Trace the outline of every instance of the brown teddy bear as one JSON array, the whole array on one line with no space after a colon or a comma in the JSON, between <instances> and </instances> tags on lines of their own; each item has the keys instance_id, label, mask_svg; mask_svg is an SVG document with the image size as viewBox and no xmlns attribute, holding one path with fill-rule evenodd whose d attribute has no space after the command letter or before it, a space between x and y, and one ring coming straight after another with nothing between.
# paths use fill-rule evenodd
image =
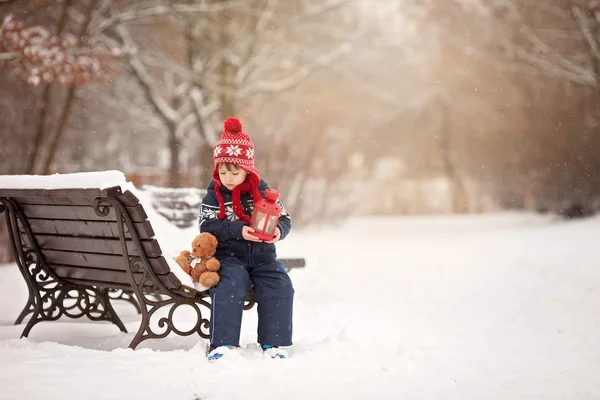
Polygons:
<instances>
[{"instance_id":1,"label":"brown teddy bear","mask_svg":"<svg viewBox=\"0 0 600 400\"><path fill-rule=\"evenodd\" d=\"M215 236L206 232L198 235L192 242L192 251L184 250L174 259L184 271L191 276L193 281L199 282L204 287L209 288L218 284L220 278L217 272L220 268L220 264L218 260L212 256L215 254L218 242Z\"/></svg>"}]
</instances>

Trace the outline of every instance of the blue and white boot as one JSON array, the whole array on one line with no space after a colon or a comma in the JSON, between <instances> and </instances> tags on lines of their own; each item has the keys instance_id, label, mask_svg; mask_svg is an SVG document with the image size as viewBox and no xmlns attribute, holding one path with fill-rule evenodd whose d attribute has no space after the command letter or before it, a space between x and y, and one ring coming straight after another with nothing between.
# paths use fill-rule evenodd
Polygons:
<instances>
[{"instance_id":1,"label":"blue and white boot","mask_svg":"<svg viewBox=\"0 0 600 400\"><path fill-rule=\"evenodd\" d=\"M229 345L223 345L225 346L220 346L216 348L215 348L209 352L207 357L209 361L213 361L221 358L226 354L232 350L233 346Z\"/></svg>"},{"instance_id":2,"label":"blue and white boot","mask_svg":"<svg viewBox=\"0 0 600 400\"><path fill-rule=\"evenodd\" d=\"M288 358L288 352L278 347L271 345L266 345L264 344L260 346L263 350L264 354L266 354L272 358L275 359L284 359Z\"/></svg>"}]
</instances>

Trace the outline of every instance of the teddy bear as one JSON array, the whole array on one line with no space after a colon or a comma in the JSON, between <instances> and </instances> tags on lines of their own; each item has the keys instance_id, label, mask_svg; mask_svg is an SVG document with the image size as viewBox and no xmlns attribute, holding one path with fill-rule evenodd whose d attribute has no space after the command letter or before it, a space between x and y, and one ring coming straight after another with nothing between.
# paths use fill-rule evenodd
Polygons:
<instances>
[{"instance_id":1,"label":"teddy bear","mask_svg":"<svg viewBox=\"0 0 600 400\"><path fill-rule=\"evenodd\" d=\"M192 243L192 251L184 250L174 259L184 271L191 276L193 281L199 282L203 287L210 288L218 284L220 278L217 272L220 268L220 263L214 256L218 242L215 236L209 233L205 232L195 237Z\"/></svg>"}]
</instances>

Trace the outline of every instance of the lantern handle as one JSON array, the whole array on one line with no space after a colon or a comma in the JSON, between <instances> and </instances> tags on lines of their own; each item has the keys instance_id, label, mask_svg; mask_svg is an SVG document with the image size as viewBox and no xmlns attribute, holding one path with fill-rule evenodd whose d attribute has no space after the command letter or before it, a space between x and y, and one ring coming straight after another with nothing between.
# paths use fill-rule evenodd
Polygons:
<instances>
[{"instance_id":1,"label":"lantern handle","mask_svg":"<svg viewBox=\"0 0 600 400\"><path fill-rule=\"evenodd\" d=\"M279 193L277 190L273 189L266 189L264 192L265 199L268 201L276 202L279 198Z\"/></svg>"}]
</instances>

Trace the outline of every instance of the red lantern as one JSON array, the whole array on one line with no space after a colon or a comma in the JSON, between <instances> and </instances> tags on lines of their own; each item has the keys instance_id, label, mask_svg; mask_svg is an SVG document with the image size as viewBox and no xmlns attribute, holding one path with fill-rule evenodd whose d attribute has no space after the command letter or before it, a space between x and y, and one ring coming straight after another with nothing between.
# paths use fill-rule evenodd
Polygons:
<instances>
[{"instance_id":1,"label":"red lantern","mask_svg":"<svg viewBox=\"0 0 600 400\"><path fill-rule=\"evenodd\" d=\"M264 198L254 204L254 209L250 225L255 231L251 234L264 241L269 241L275 238L275 229L277 225L282 208L277 202L279 198L279 193L273 189L268 189L264 191Z\"/></svg>"}]
</instances>

